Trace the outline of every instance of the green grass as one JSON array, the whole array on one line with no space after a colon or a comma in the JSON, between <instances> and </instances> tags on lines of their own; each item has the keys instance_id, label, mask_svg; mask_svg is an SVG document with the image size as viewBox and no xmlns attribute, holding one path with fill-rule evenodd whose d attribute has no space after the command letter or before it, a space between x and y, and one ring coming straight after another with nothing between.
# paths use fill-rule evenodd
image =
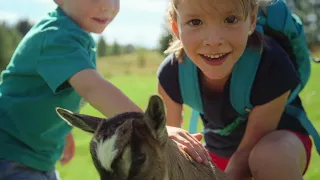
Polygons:
<instances>
[{"instance_id":1,"label":"green grass","mask_svg":"<svg viewBox=\"0 0 320 180\"><path fill-rule=\"evenodd\" d=\"M320 128L320 113L319 109L320 101L320 86L318 78L319 78L320 74L320 68L319 64L313 64L311 77L309 83L304 91L302 92L301 97L303 101L304 105L309 117L319 132ZM320 157L317 153L314 146L313 147L310 165L307 173L305 177L305 180L318 180L320 177Z\"/></svg>"},{"instance_id":2,"label":"green grass","mask_svg":"<svg viewBox=\"0 0 320 180\"><path fill-rule=\"evenodd\" d=\"M157 79L155 74L157 66L159 65L161 57L153 53L143 55L147 62L147 68L138 69L136 63L138 56L130 55L117 58L113 57L100 60L99 63L100 68L99 69L102 73L107 78L118 87L137 104L141 107L145 108L150 95L156 93L157 85ZM83 179L98 180L98 175L92 163L89 151L89 142L91 138L90 134L82 132L75 128L73 132L76 140L76 154L73 160L68 164L64 166L58 165L57 167L63 180L72 180ZM306 109L311 119L316 126L319 131L320 129L320 112L318 109L320 102L320 86L317 79L320 75L320 65L313 64L313 69L310 82L301 95ZM307 174L304 176L305 180L318 180L320 177L320 158L313 147L313 152L311 162ZM82 113L103 117L100 113L89 105L87 105L83 108ZM188 127L188 119L190 116L190 109L186 106L184 115L185 119L184 129ZM127 65L124 68L120 62L125 61ZM201 130L201 125L197 128Z\"/></svg>"}]
</instances>

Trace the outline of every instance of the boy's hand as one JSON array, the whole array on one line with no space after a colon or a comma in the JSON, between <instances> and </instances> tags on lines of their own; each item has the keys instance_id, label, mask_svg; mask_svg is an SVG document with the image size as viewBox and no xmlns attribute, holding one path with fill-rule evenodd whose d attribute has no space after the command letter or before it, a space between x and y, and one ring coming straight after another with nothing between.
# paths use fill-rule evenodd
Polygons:
<instances>
[{"instance_id":1,"label":"boy's hand","mask_svg":"<svg viewBox=\"0 0 320 180\"><path fill-rule=\"evenodd\" d=\"M71 160L73 157L75 153L75 144L73 136L71 132L68 135L67 133L66 139L66 143L64 151L61 159L60 160L61 165L64 165L71 161Z\"/></svg>"},{"instance_id":2,"label":"boy's hand","mask_svg":"<svg viewBox=\"0 0 320 180\"><path fill-rule=\"evenodd\" d=\"M200 140L202 139L202 135L200 133L194 134L190 134L185 130L184 129L175 127L167 126L167 131L170 138L177 143L177 145L183 149L185 151L195 160L200 163L202 163L206 165L209 165L209 161L211 161L211 158L208 152L205 147L201 144Z\"/></svg>"}]
</instances>

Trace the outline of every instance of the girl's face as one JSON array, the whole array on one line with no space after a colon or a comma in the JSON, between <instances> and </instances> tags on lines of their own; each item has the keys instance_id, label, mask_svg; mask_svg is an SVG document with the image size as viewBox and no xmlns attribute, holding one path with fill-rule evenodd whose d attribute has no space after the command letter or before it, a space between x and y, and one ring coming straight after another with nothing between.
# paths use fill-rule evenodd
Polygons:
<instances>
[{"instance_id":1,"label":"girl's face","mask_svg":"<svg viewBox=\"0 0 320 180\"><path fill-rule=\"evenodd\" d=\"M70 18L71 18L83 29L88 32L98 33L102 33L106 27L114 18L118 14L119 10L119 0L56 0L56 2Z\"/></svg>"},{"instance_id":2,"label":"girl's face","mask_svg":"<svg viewBox=\"0 0 320 180\"><path fill-rule=\"evenodd\" d=\"M222 79L228 76L231 72L234 65L242 55L246 47L249 34L254 31L257 11L256 10L245 19L242 12L239 12L237 5L241 4L236 0L180 0L177 10L177 21L172 21L172 28L174 33L181 41L185 52L190 58L204 74L208 79Z\"/></svg>"}]
</instances>

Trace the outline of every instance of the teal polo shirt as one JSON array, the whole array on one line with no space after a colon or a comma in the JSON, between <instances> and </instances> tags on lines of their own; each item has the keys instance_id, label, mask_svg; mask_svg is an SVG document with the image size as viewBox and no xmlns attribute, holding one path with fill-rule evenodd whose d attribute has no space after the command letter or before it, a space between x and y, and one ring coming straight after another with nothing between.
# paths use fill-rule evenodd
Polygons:
<instances>
[{"instance_id":1,"label":"teal polo shirt","mask_svg":"<svg viewBox=\"0 0 320 180\"><path fill-rule=\"evenodd\" d=\"M79 95L68 83L68 79L77 73L85 69L96 69L96 50L95 43L91 35L83 30L69 18L64 13L60 8L57 8L33 27L20 43L15 51L11 60L6 69L1 73L2 81L0 84L0 159L4 159L16 161L41 171L49 171L54 169L56 162L61 158L65 143L65 135L70 132L71 127L56 114L55 108L60 107L68 109L72 111L78 112L80 103L82 98Z\"/></svg>"}]
</instances>

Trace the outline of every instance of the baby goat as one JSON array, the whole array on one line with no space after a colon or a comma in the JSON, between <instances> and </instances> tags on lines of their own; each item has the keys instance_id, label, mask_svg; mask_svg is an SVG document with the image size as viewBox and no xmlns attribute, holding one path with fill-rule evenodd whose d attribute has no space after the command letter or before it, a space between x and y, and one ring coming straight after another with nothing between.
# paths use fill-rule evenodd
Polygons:
<instances>
[{"instance_id":1,"label":"baby goat","mask_svg":"<svg viewBox=\"0 0 320 180\"><path fill-rule=\"evenodd\" d=\"M169 138L167 132L164 106L161 98L156 95L152 95L149 100L148 106L145 113L131 112L122 113L108 119L104 119L81 114L77 114L61 108L57 108L57 113L70 124L94 135L90 143L90 150L93 162L100 176L101 180L199 180L226 180L225 173L214 166L215 165L206 166L196 162L186 153L177 146L176 143Z\"/></svg>"}]
</instances>

